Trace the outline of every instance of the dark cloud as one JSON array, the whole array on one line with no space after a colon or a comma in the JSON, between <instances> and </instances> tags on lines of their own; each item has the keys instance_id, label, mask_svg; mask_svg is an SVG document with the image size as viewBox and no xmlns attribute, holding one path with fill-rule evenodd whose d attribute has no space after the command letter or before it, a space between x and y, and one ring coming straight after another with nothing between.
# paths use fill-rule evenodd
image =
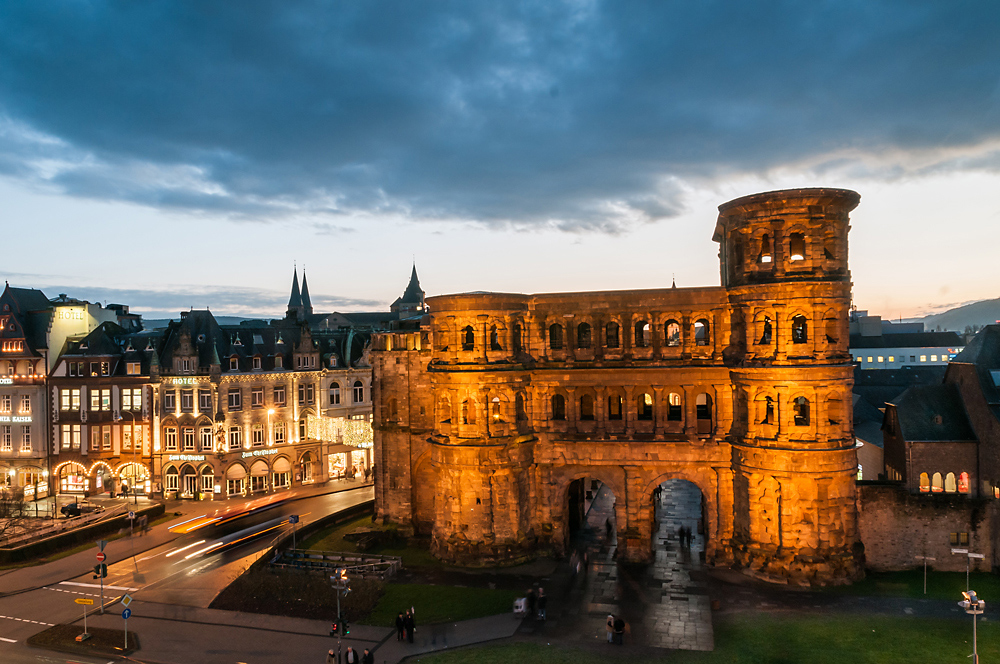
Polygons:
<instances>
[{"instance_id":1,"label":"dark cloud","mask_svg":"<svg viewBox=\"0 0 1000 664\"><path fill-rule=\"evenodd\" d=\"M633 224L670 218L684 208L683 182L795 165L826 174L844 166L887 178L907 175L909 152L923 152L922 168L998 168L997 150L983 150L1000 132L1000 4L976 2L651 2L363 2L95 2L0 3L0 172L53 186L72 194L261 219L308 213L368 213L481 222L502 227L547 226L573 231L619 232Z\"/></svg>"}]
</instances>

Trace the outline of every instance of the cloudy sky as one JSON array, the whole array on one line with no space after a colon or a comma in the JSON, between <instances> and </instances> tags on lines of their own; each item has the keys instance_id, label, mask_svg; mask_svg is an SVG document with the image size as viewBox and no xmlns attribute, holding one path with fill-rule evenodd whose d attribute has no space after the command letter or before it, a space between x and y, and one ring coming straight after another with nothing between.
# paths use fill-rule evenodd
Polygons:
<instances>
[{"instance_id":1,"label":"cloudy sky","mask_svg":"<svg viewBox=\"0 0 1000 664\"><path fill-rule=\"evenodd\" d=\"M208 305L217 313L282 314L294 263L305 267L318 310L380 308L402 294L414 259L427 294L473 290L522 291L646 288L719 284L717 246L711 240L718 204L745 194L785 187L849 187L863 195L853 218L851 263L857 305L888 317L917 315L1000 294L1000 3L959 1L699 2L478 2L110 1L0 2L0 218L8 238L0 273L10 284L129 304L153 317Z\"/></svg>"}]
</instances>

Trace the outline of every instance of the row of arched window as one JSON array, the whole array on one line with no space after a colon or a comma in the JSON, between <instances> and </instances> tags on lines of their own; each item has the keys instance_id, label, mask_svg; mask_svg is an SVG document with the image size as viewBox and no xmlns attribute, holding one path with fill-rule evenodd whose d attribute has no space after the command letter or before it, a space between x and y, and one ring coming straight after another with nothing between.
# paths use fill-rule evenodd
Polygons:
<instances>
[{"instance_id":1,"label":"row of arched window","mask_svg":"<svg viewBox=\"0 0 1000 664\"><path fill-rule=\"evenodd\" d=\"M809 426L810 422L810 402L805 396L799 396L792 401L793 417L794 426ZM777 424L776 403L774 399L769 396L765 396L763 400L763 413L760 414L760 424Z\"/></svg>"},{"instance_id":2,"label":"row of arched window","mask_svg":"<svg viewBox=\"0 0 1000 664\"><path fill-rule=\"evenodd\" d=\"M950 472L942 478L941 472L935 472L931 477L925 472L921 472L919 479L919 488L920 492L947 493L970 493L969 473L963 472L958 475L957 481L954 473Z\"/></svg>"},{"instance_id":3,"label":"row of arched window","mask_svg":"<svg viewBox=\"0 0 1000 664\"><path fill-rule=\"evenodd\" d=\"M635 406L636 420L654 420L654 397L645 392L635 396ZM683 421L682 399L678 393L669 393L666 398L666 421ZM586 393L578 398L578 416L581 421L591 421L595 419L595 396ZM625 415L624 400L621 395L614 394L607 397L607 407L606 416L608 420L622 420ZM566 397L561 394L555 394L550 397L550 416L552 420L567 420L567 406ZM703 392L696 397L696 417L700 420L710 420L712 416L711 409L711 397Z\"/></svg>"},{"instance_id":4,"label":"row of arched window","mask_svg":"<svg viewBox=\"0 0 1000 664\"><path fill-rule=\"evenodd\" d=\"M649 321L641 320L634 323L632 329L632 346L639 348L649 347L653 345L654 326ZM683 338L682 327L678 321L672 319L665 322L661 327L661 338L665 346L672 347L681 346ZM585 322L576 325L575 344L577 349L590 349L594 344L592 325ZM619 348L622 344L621 329L617 322L609 322L604 327L603 347L611 349ZM549 349L558 350L565 348L565 330L561 324L556 323L548 326ZM710 340L708 319L699 319L694 324L694 343L699 346L708 346Z\"/></svg>"},{"instance_id":5,"label":"row of arched window","mask_svg":"<svg viewBox=\"0 0 1000 664\"><path fill-rule=\"evenodd\" d=\"M760 267L768 267L774 264L774 240L781 241L777 236L773 237L767 233L763 233L759 239L752 242L751 249L753 261ZM793 263L807 260L806 234L799 232L793 232L788 235L788 260ZM823 240L823 257L827 260L835 260L836 250L836 238L829 237ZM744 246L742 239L738 237L733 244L735 264L742 265L746 258Z\"/></svg>"}]
</instances>

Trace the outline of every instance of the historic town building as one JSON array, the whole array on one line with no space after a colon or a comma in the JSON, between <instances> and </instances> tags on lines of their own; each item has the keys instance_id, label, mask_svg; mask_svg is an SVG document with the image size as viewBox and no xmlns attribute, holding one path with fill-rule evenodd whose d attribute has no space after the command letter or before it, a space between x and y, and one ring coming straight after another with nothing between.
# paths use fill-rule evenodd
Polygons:
<instances>
[{"instance_id":1,"label":"historic town building","mask_svg":"<svg viewBox=\"0 0 1000 664\"><path fill-rule=\"evenodd\" d=\"M150 366L156 363L155 350L138 335L132 335L115 323L104 323L81 339L69 341L48 378L52 404L53 442L51 456L53 483L59 494L149 494L152 489L152 432L155 428L151 398Z\"/></svg>"},{"instance_id":2,"label":"historic town building","mask_svg":"<svg viewBox=\"0 0 1000 664\"><path fill-rule=\"evenodd\" d=\"M722 287L542 294L471 293L427 298L427 314L417 328L376 334L373 346L377 516L430 538L433 553L445 561L469 565L516 562L543 552L564 553L593 479L613 490L620 560L647 561L652 553L653 493L664 480L685 479L701 489L708 562L735 565L763 578L804 583L844 583L859 574L855 496L857 466L851 420L852 365L847 330L851 286L848 259L849 212L860 202L856 192L834 189L798 189L747 196L721 205L713 239L720 245Z\"/></svg>"}]
</instances>

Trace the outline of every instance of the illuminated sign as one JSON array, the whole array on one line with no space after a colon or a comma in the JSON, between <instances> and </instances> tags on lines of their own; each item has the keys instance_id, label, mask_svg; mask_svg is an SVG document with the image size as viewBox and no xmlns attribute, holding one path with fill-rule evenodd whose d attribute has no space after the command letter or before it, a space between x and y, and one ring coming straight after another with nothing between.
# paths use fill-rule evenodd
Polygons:
<instances>
[{"instance_id":1,"label":"illuminated sign","mask_svg":"<svg viewBox=\"0 0 1000 664\"><path fill-rule=\"evenodd\" d=\"M31 423L33 419L29 416L13 416L5 415L0 417L0 422L27 423Z\"/></svg>"},{"instance_id":2,"label":"illuminated sign","mask_svg":"<svg viewBox=\"0 0 1000 664\"><path fill-rule=\"evenodd\" d=\"M199 382L197 378L191 377L181 377L177 378L173 378L171 382L175 385L193 385Z\"/></svg>"},{"instance_id":3,"label":"illuminated sign","mask_svg":"<svg viewBox=\"0 0 1000 664\"><path fill-rule=\"evenodd\" d=\"M12 385L13 383L14 382L12 378L0 378L0 385Z\"/></svg>"},{"instance_id":4,"label":"illuminated sign","mask_svg":"<svg viewBox=\"0 0 1000 664\"><path fill-rule=\"evenodd\" d=\"M248 452L242 452L242 458L246 458L256 456L263 456L276 454L279 450L271 448L273 449L269 449L255 450Z\"/></svg>"},{"instance_id":5,"label":"illuminated sign","mask_svg":"<svg viewBox=\"0 0 1000 664\"><path fill-rule=\"evenodd\" d=\"M169 455L168 458L169 461L202 461L206 460L206 455L191 455L181 454L179 455Z\"/></svg>"}]
</instances>

